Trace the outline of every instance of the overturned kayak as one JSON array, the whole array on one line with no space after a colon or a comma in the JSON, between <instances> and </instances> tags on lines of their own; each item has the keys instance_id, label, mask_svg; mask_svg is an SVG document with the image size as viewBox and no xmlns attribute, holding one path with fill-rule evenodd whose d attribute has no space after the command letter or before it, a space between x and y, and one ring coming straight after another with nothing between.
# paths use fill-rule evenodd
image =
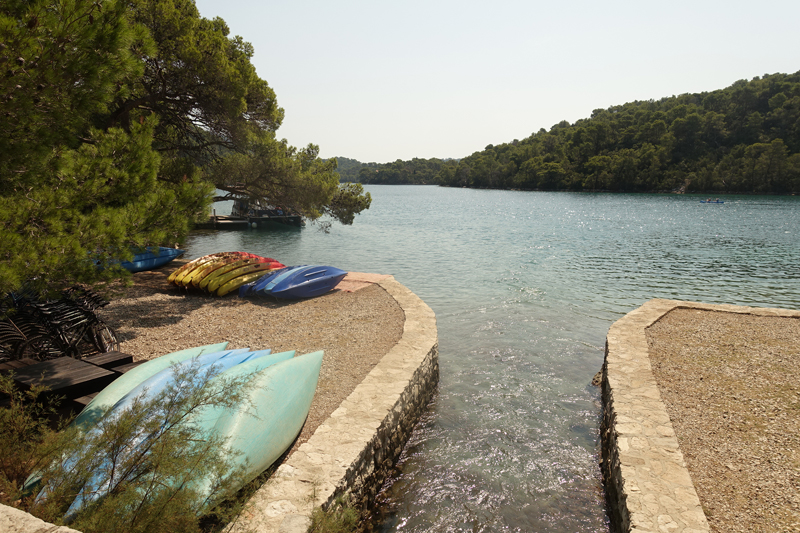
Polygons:
<instances>
[{"instance_id":1,"label":"overturned kayak","mask_svg":"<svg viewBox=\"0 0 800 533\"><path fill-rule=\"evenodd\" d=\"M206 354L180 362L155 374L132 389L116 403L106 416L111 417L117 416L126 410L140 406L142 401L155 397L170 386L186 386L175 382L184 370L193 367L199 370L212 369L216 373L202 387L206 389L217 387L223 387L233 379L248 382L250 374L291 359L294 355L294 351L271 354L269 350L253 351L241 349ZM87 505L102 498L120 484L126 482L127 478L116 472L114 464L106 457L92 477L85 484L66 513L64 519L69 521ZM138 454L147 453L147 447L154 437L142 434L126 446L127 450L123 456L115 457L115 462L125 461L127 457L134 457ZM198 427L202 434L218 435L210 430L217 420L206 420L204 425L197 425L196 418L204 413L215 413L215 407L206 406L193 416L193 420L179 422L179 425L187 424ZM260 392L248 387L250 395ZM206 373L202 372L194 377L204 378ZM247 398L245 405L252 405Z\"/></svg>"},{"instance_id":2,"label":"overturned kayak","mask_svg":"<svg viewBox=\"0 0 800 533\"><path fill-rule=\"evenodd\" d=\"M301 431L309 412L316 388L324 352L319 351L300 356L272 365L267 366L258 360L238 365L221 375L220 379L251 375L249 403L251 409L228 409L210 408L199 416L198 426L209 429L212 434L227 438L227 448L232 451L235 458L234 468L245 468L243 483L251 481L274 463L292 444ZM212 481L209 477L197 481L195 488L208 499ZM217 502L205 501L206 508Z\"/></svg>"},{"instance_id":3,"label":"overturned kayak","mask_svg":"<svg viewBox=\"0 0 800 533\"><path fill-rule=\"evenodd\" d=\"M179 287L192 288L197 288L218 296L223 296L245 284L249 283L262 277L275 270L285 268L283 264L273 259L245 252L225 252L208 255L198 258L180 267L168 277L168 282Z\"/></svg>"},{"instance_id":4,"label":"overturned kayak","mask_svg":"<svg viewBox=\"0 0 800 533\"><path fill-rule=\"evenodd\" d=\"M307 265L289 267L276 271L268 276L263 277L250 286L242 286L239 295L243 297L250 296L273 296L278 298L291 299L308 298L325 294L331 290L346 276L347 272L331 266Z\"/></svg>"},{"instance_id":5,"label":"overturned kayak","mask_svg":"<svg viewBox=\"0 0 800 533\"><path fill-rule=\"evenodd\" d=\"M73 421L73 425L86 428L94 424L104 415L123 397L138 385L158 373L180 362L206 354L220 352L227 347L228 342L219 343L190 348L164 355L148 361L126 372L98 393Z\"/></svg>"},{"instance_id":6,"label":"overturned kayak","mask_svg":"<svg viewBox=\"0 0 800 533\"><path fill-rule=\"evenodd\" d=\"M165 265L184 254L186 250L162 247L147 247L145 250L135 254L131 261L121 261L119 265L133 273L151 270Z\"/></svg>"}]
</instances>

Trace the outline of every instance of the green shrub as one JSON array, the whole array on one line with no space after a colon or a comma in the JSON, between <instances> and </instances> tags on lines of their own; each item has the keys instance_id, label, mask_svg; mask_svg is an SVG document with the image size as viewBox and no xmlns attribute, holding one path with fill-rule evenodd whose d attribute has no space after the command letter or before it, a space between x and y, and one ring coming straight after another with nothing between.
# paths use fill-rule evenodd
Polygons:
<instances>
[{"instance_id":1,"label":"green shrub","mask_svg":"<svg viewBox=\"0 0 800 533\"><path fill-rule=\"evenodd\" d=\"M49 427L49 417L55 412L59 399L43 400L43 393L47 388L36 386L27 391L22 391L16 387L12 374L0 375L0 398L6 398L7 405L0 409L0 503L11 505L21 499L23 483L31 471L42 466L51 454L57 433Z\"/></svg>"},{"instance_id":2,"label":"green shrub","mask_svg":"<svg viewBox=\"0 0 800 533\"><path fill-rule=\"evenodd\" d=\"M353 533L359 531L360 518L360 514L351 506L348 497L338 497L333 504L329 506L327 510L319 508L315 508L312 513L312 521L308 531L311 533Z\"/></svg>"},{"instance_id":3,"label":"green shrub","mask_svg":"<svg viewBox=\"0 0 800 533\"><path fill-rule=\"evenodd\" d=\"M87 533L142 532L200 532L199 517L205 514L221 514L216 521L225 524L239 508L235 505L217 506L224 498L233 494L241 485L244 468L226 448L224 438L201 429L197 421L205 409L214 407L229 408L248 408L245 402L249 388L245 379L219 379L208 385L216 371L195 366L177 373L171 385L148 401L139 396L130 408L118 414L103 417L95 428L84 431L70 426L40 452L47 460L39 460L41 480L34 493L40 494L22 503L30 513L55 524L69 523L71 527ZM77 497L82 502L76 513L70 506ZM69 509L69 519L63 518Z\"/></svg>"}]
</instances>

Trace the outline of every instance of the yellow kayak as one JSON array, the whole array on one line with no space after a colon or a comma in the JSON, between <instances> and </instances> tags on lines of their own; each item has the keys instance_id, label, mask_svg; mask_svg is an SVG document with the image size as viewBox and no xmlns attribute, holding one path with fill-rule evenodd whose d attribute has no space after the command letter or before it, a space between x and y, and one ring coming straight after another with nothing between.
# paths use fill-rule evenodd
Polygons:
<instances>
[{"instance_id":1,"label":"yellow kayak","mask_svg":"<svg viewBox=\"0 0 800 533\"><path fill-rule=\"evenodd\" d=\"M258 271L238 276L230 280L223 284L217 289L216 294L218 296L223 296L237 289L247 283L254 281L275 270L276 269L265 269L267 270Z\"/></svg>"},{"instance_id":2,"label":"yellow kayak","mask_svg":"<svg viewBox=\"0 0 800 533\"><path fill-rule=\"evenodd\" d=\"M207 290L212 293L216 293L221 286L238 277L248 273L269 271L274 269L270 263L257 263L241 266L238 268L231 270L221 276L217 276L207 285Z\"/></svg>"},{"instance_id":3,"label":"yellow kayak","mask_svg":"<svg viewBox=\"0 0 800 533\"><path fill-rule=\"evenodd\" d=\"M180 282L184 287L188 287L191 285L197 287L202 278L216 268L228 262L241 260L241 256L237 254L238 255L227 255L214 258L197 266L190 272L186 274Z\"/></svg>"},{"instance_id":4,"label":"yellow kayak","mask_svg":"<svg viewBox=\"0 0 800 533\"><path fill-rule=\"evenodd\" d=\"M258 263L259 259L250 258L246 258L225 264L211 272L199 282L198 287L204 290L210 290L208 285L216 279L235 269L245 266Z\"/></svg>"},{"instance_id":5,"label":"yellow kayak","mask_svg":"<svg viewBox=\"0 0 800 533\"><path fill-rule=\"evenodd\" d=\"M222 258L207 264L197 273L192 276L190 282L193 287L198 287L204 278L212 273L216 270L226 265L243 259L242 257L236 256L234 257L228 257Z\"/></svg>"},{"instance_id":6,"label":"yellow kayak","mask_svg":"<svg viewBox=\"0 0 800 533\"><path fill-rule=\"evenodd\" d=\"M190 265L185 265L189 268L184 268L177 274L173 280L174 285L183 286L182 280L188 275L201 266L206 264L216 259L216 254L213 256L204 256L200 258Z\"/></svg>"},{"instance_id":7,"label":"yellow kayak","mask_svg":"<svg viewBox=\"0 0 800 533\"><path fill-rule=\"evenodd\" d=\"M200 257L192 260L188 262L181 266L171 273L167 279L168 283L173 283L178 275L185 272L189 269L191 269L200 261L204 259L204 257Z\"/></svg>"},{"instance_id":8,"label":"yellow kayak","mask_svg":"<svg viewBox=\"0 0 800 533\"><path fill-rule=\"evenodd\" d=\"M175 284L179 286L187 287L195 275L197 274L210 264L229 258L237 258L242 256L243 252L221 252L223 253L211 254L203 257L191 268L176 276L175 280Z\"/></svg>"}]
</instances>

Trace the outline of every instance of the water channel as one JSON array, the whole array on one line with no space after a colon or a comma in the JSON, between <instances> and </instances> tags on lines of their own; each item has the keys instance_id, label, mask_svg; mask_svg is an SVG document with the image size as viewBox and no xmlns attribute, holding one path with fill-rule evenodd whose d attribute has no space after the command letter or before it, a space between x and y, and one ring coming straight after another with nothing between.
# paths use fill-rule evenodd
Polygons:
<instances>
[{"instance_id":1,"label":"water channel","mask_svg":"<svg viewBox=\"0 0 800 533\"><path fill-rule=\"evenodd\" d=\"M373 205L350 226L334 225L327 234L314 227L193 233L186 242L189 258L219 251L240 250L271 256L286 264L327 264L347 270L390 274L421 297L437 314L440 344L440 387L437 395L405 450L399 473L385 496L386 517L378 528L386 532L505 531L608 532L598 461L599 391L589 383L602 364L605 334L612 322L652 297L800 309L800 197L724 196L725 204L701 204L699 196L470 190L423 186L366 186L373 197Z\"/></svg>"}]
</instances>

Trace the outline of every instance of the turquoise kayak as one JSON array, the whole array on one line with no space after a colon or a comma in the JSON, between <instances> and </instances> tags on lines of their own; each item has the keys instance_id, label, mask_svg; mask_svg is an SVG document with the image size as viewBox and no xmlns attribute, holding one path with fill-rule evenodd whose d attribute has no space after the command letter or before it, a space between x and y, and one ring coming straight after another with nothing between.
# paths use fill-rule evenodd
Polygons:
<instances>
[{"instance_id":1,"label":"turquoise kayak","mask_svg":"<svg viewBox=\"0 0 800 533\"><path fill-rule=\"evenodd\" d=\"M224 379L244 376L248 373L230 371L238 366L263 369L275 364L290 359L295 355L294 351L270 354L270 350L252 351L241 349L210 353L180 362L155 374L129 391L108 411L107 416L111 416L131 407L140 398L151 399L173 383L176 372L181 372L191 365L199 365L200 369L212 368L216 373L204 387L218 386ZM114 485L121 480L113 478L113 468L101 468L83 487L64 516L65 520L69 521L86 505L100 498ZM138 448L146 442L147 438L143 437L131 445L128 453L135 453ZM209 407L200 412L210 411Z\"/></svg>"},{"instance_id":2,"label":"turquoise kayak","mask_svg":"<svg viewBox=\"0 0 800 533\"><path fill-rule=\"evenodd\" d=\"M197 422L200 427L209 429L213 434L227 439L227 447L234 453L235 467L245 466L246 470L244 482L248 482L258 476L284 454L299 434L308 415L316 388L324 352L319 351L300 356L266 367L258 360L238 365L215 379L251 375L252 392L249 398L250 409L210 409L199 416ZM212 480L205 478L197 482L197 490L207 497ZM207 507L217 502L205 501Z\"/></svg>"},{"instance_id":3,"label":"turquoise kayak","mask_svg":"<svg viewBox=\"0 0 800 533\"><path fill-rule=\"evenodd\" d=\"M213 344L186 349L161 356L146 362L128 371L106 387L85 407L71 424L87 428L93 425L118 401L135 387L152 376L176 363L205 354L218 352L224 350L227 346L228 342Z\"/></svg>"},{"instance_id":4,"label":"turquoise kayak","mask_svg":"<svg viewBox=\"0 0 800 533\"><path fill-rule=\"evenodd\" d=\"M172 365L188 359L209 353L219 352L227 347L228 341L219 343L190 348L167 354L151 360L128 371L98 393L93 399L72 422L71 424L86 431L95 425L115 404L135 387L159 372ZM23 486L23 491L27 493L35 489L41 479L40 472L33 472L26 480Z\"/></svg>"}]
</instances>

